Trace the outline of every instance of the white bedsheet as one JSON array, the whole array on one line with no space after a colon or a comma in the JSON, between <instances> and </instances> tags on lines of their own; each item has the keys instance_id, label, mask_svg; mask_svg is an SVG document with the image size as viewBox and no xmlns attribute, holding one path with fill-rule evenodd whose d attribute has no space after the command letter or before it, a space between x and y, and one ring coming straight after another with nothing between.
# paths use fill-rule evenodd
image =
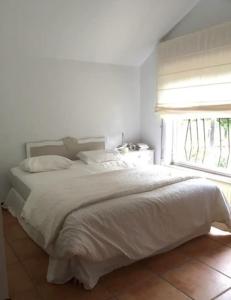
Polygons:
<instances>
[{"instance_id":1,"label":"white bedsheet","mask_svg":"<svg viewBox=\"0 0 231 300\"><path fill-rule=\"evenodd\" d=\"M12 186L4 202L3 207L8 208L15 217L20 217L22 209L25 204L26 200L30 194L37 186L41 187L45 184L51 185L59 181L62 181L67 179L75 177L75 178L88 175L97 173L108 172L112 170L117 170L129 168L128 164L122 161L114 161L97 164L88 165L79 160L73 162L73 164L70 169L38 173L29 173L24 171L19 167L15 167L10 170L10 178Z\"/></svg>"},{"instance_id":2,"label":"white bedsheet","mask_svg":"<svg viewBox=\"0 0 231 300\"><path fill-rule=\"evenodd\" d=\"M128 166L127 164L121 161L117 161L107 162L99 164L94 164L88 165L79 160L73 162L72 166L68 169L54 171L34 173L25 172L19 167L15 167L10 170L11 175L13 182L12 183L16 190L20 193L17 189L18 186L21 190L26 188L31 191L40 187L42 188L45 185L52 185L59 182L59 181L68 180L68 178L85 176L92 174L105 172L113 170L117 170L127 168ZM17 185L15 187L15 181L17 181Z\"/></svg>"}]
</instances>

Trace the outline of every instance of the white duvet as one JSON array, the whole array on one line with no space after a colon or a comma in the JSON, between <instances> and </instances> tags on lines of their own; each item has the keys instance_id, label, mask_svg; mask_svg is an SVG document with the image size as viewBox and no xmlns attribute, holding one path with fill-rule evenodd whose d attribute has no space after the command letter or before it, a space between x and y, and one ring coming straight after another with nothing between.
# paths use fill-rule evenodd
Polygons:
<instances>
[{"instance_id":1,"label":"white duvet","mask_svg":"<svg viewBox=\"0 0 231 300\"><path fill-rule=\"evenodd\" d=\"M117 257L123 257L133 261L149 256L169 248L173 245L179 244L191 237L196 236L209 231L211 224L215 221L224 223L230 227L230 211L225 199L218 188L212 183L207 180L177 175L168 169L153 166L144 170L132 169L115 171L79 177L72 176L55 184L45 184L41 187L33 190L24 207L22 213L24 219L42 238L42 245L54 259L63 260L69 272L68 277L72 277L74 273L70 266L72 259L76 257L81 264L103 264ZM107 272L101 270L97 276L86 274L86 269L79 279L88 287L92 287L96 284L98 277ZM55 274L50 274L50 278L56 278ZM59 282L67 280L67 278L58 279Z\"/></svg>"},{"instance_id":2,"label":"white duvet","mask_svg":"<svg viewBox=\"0 0 231 300\"><path fill-rule=\"evenodd\" d=\"M22 216L26 222L30 223L33 228L44 238L44 247L47 248L57 239L59 232L67 216L74 211L82 209L101 202L116 200L116 198L124 196L138 194L155 190L162 187L191 179L193 177L185 176L172 176L168 174L157 174L155 167L152 166L144 169L128 169L112 171L108 173L94 174L77 178L73 177L54 185L43 185L44 188L34 189L27 200L22 212Z\"/></svg>"}]
</instances>

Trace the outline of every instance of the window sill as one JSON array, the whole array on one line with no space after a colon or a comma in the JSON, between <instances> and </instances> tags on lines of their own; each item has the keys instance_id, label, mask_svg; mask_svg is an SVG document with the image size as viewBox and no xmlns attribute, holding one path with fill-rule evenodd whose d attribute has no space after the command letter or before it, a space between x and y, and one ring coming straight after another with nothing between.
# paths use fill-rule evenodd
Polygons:
<instances>
[{"instance_id":1,"label":"window sill","mask_svg":"<svg viewBox=\"0 0 231 300\"><path fill-rule=\"evenodd\" d=\"M202 177L213 180L213 181L217 181L222 183L231 184L231 179L230 177L216 174L207 172L205 171L198 170L184 166L181 166L172 164L170 165L165 165L168 167L187 172L190 172L190 175L193 175Z\"/></svg>"}]
</instances>

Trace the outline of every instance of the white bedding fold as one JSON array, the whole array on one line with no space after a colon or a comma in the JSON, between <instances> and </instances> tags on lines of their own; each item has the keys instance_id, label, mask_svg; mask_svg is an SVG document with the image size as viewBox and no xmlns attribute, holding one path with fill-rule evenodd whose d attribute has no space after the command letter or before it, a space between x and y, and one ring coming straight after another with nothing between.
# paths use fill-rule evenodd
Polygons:
<instances>
[{"instance_id":1,"label":"white bedding fold","mask_svg":"<svg viewBox=\"0 0 231 300\"><path fill-rule=\"evenodd\" d=\"M150 167L142 170L132 169L122 170L80 177L74 177L62 182L57 185L43 185L43 188L34 190L29 197L22 211L22 216L26 222L30 223L30 225L40 233L44 240L44 247L47 248L53 243L58 236L59 232L62 227L67 216L74 211L100 202L124 196L151 191L165 186L195 178L190 176L173 176L167 173L157 172L155 167Z\"/></svg>"}]
</instances>

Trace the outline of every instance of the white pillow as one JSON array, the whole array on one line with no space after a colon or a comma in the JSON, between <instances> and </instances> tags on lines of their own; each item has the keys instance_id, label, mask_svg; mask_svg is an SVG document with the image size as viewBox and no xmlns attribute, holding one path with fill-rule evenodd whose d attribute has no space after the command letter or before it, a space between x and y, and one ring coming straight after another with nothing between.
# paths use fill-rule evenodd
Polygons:
<instances>
[{"instance_id":1,"label":"white pillow","mask_svg":"<svg viewBox=\"0 0 231 300\"><path fill-rule=\"evenodd\" d=\"M54 170L65 169L70 168L72 161L65 157L56 155L45 155L43 156L39 156L28 158L22 161L19 166L23 171L32 172L30 173L41 172L50 171Z\"/></svg>"},{"instance_id":2,"label":"white pillow","mask_svg":"<svg viewBox=\"0 0 231 300\"><path fill-rule=\"evenodd\" d=\"M77 154L77 157L81 160L87 164L100 163L111 161L117 161L121 158L119 158L119 154L114 152L107 152L103 150L93 150L91 151L82 151Z\"/></svg>"}]
</instances>

